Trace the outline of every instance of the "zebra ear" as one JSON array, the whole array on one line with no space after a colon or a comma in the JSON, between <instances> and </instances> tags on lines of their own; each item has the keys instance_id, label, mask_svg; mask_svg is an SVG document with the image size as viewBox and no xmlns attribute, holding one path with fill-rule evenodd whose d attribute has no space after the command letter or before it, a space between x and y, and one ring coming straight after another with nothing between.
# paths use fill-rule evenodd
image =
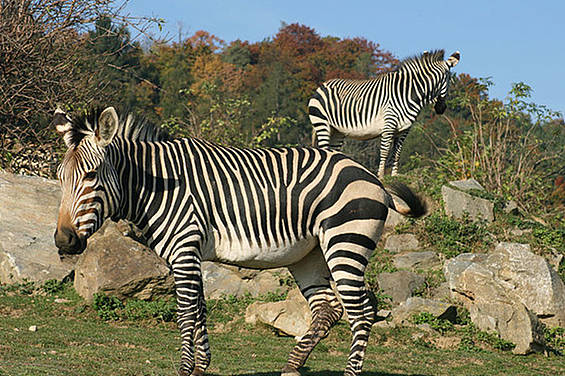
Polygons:
<instances>
[{"instance_id":1,"label":"zebra ear","mask_svg":"<svg viewBox=\"0 0 565 376\"><path fill-rule=\"evenodd\" d=\"M456 51L448 58L446 62L449 68L452 68L457 65L460 59L460 52L458 51Z\"/></svg>"},{"instance_id":2,"label":"zebra ear","mask_svg":"<svg viewBox=\"0 0 565 376\"><path fill-rule=\"evenodd\" d=\"M65 112L58 106L54 113L53 119L51 124L60 135L63 136L64 141L67 147L72 147L72 132L73 128L72 121L68 117Z\"/></svg>"},{"instance_id":3,"label":"zebra ear","mask_svg":"<svg viewBox=\"0 0 565 376\"><path fill-rule=\"evenodd\" d=\"M97 142L99 146L104 147L111 143L117 131L119 119L116 110L112 107L107 107L100 115L98 121L98 126L95 133L95 137Z\"/></svg>"}]
</instances>

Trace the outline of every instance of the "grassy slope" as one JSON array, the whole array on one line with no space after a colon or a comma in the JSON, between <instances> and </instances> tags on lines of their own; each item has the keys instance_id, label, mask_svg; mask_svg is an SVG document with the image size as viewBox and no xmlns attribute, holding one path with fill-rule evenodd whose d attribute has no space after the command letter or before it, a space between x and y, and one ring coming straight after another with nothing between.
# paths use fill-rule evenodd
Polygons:
<instances>
[{"instance_id":1,"label":"grassy slope","mask_svg":"<svg viewBox=\"0 0 565 376\"><path fill-rule=\"evenodd\" d=\"M174 322L159 323L154 320L104 321L68 288L58 294L70 300L66 303L54 303L55 295L34 293L30 295L15 291L0 291L0 375L174 375L178 363L180 339ZM375 328L367 354L364 375L475 375L495 374L516 375L555 375L565 373L563 357L535 355L523 357L500 351L479 351L441 350L428 345L426 341L412 339L412 335L417 329L389 329ZM294 339L276 336L269 328L249 326L242 321L245 303L232 302L219 304L211 302L210 335L213 358L209 371L210 375L278 375L294 343ZM346 362L350 337L348 326L342 321L332 331L331 335L320 344L309 360L303 374L308 375L341 375ZM31 325L38 325L36 333L28 330Z\"/></svg>"}]
</instances>

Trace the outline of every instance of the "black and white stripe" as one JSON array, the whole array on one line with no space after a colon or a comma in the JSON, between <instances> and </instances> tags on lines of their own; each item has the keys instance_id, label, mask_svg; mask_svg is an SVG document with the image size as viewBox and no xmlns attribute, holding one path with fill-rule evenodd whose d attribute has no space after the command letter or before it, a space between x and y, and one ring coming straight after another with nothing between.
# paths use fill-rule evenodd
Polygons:
<instances>
[{"instance_id":1,"label":"black and white stripe","mask_svg":"<svg viewBox=\"0 0 565 376\"><path fill-rule=\"evenodd\" d=\"M384 176L385 165L390 154L392 161L392 176L398 173L398 162L402 145L412 124L423 107L434 102L436 111L439 115L445 111L445 99L449 85L450 69L459 62L460 55L457 51L444 61L444 50L430 52L425 52L419 56L403 60L395 71L382 74L375 78L367 80L335 79L323 83L309 101L309 116L314 128L313 138L318 147L339 149L343 142L344 137L365 140L381 137L379 172L379 177Z\"/></svg>"},{"instance_id":2,"label":"black and white stripe","mask_svg":"<svg viewBox=\"0 0 565 376\"><path fill-rule=\"evenodd\" d=\"M343 309L330 285L334 279L352 328L353 340L345 375L359 375L375 311L369 300L364 283L365 268L380 237L389 208L409 216L419 217L426 211L422 201L405 186L398 185L387 191L375 176L358 163L337 152L312 148L245 149L219 146L197 139L169 139L143 122L138 123L128 114L118 121L116 111L109 108L74 121L62 118L66 126L61 128L69 147L60 175L64 193L60 215L69 211L69 224L58 223L58 232L63 232L66 225L76 232L82 243L99 227L105 218L125 218L135 223L148 240L148 245L171 265L175 278L182 346L181 375L202 375L211 360L206 327L206 310L203 292L201 261L208 260L253 268L288 267L309 304L313 314L312 326L291 353L282 374L296 375L314 347L342 315ZM75 206L97 218L87 225L70 209ZM75 251L64 245L65 239L61 234L58 246L67 253Z\"/></svg>"}]
</instances>

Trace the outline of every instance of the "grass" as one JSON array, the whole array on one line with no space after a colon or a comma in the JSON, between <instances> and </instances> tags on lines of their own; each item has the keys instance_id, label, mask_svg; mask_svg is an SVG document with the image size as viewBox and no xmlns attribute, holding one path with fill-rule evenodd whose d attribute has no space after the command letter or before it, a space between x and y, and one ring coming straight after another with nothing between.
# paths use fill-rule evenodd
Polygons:
<instances>
[{"instance_id":1,"label":"grass","mask_svg":"<svg viewBox=\"0 0 565 376\"><path fill-rule=\"evenodd\" d=\"M0 375L20 376L29 375L175 375L180 355L180 339L175 323L154 315L155 309L141 307L143 303L136 303L135 314L127 315L125 308L130 302L113 310L120 313L116 319L105 319L99 316L99 309L85 303L68 284L56 286L52 283L45 288L34 288L30 284L13 287L0 286ZM494 374L517 375L555 375L565 373L565 363L562 357L541 355L515 356L508 352L497 350L479 352L468 349L442 349L434 346L433 338L439 334L427 333L414 339L418 328L374 328L365 361L364 375L477 375ZM280 337L267 327L252 327L243 321L245 308L253 299L249 297L238 299L231 297L208 302L210 316L209 331L213 356L208 375L277 376L295 342L294 338ZM348 325L341 320L328 337L316 348L303 371L303 375L332 376L342 375L349 350L350 333ZM27 329L34 324L38 331L32 332ZM267 300L277 300L275 296L267 296Z\"/></svg>"}]
</instances>

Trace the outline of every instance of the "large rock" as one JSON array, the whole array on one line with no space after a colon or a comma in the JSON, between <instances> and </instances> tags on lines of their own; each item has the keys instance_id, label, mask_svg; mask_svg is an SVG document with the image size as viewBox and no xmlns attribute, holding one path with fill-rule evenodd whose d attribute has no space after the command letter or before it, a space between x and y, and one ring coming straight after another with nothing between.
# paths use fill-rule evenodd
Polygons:
<instances>
[{"instance_id":1,"label":"large rock","mask_svg":"<svg viewBox=\"0 0 565 376\"><path fill-rule=\"evenodd\" d=\"M259 322L266 324L273 327L284 334L297 337L303 336L307 331L311 322L311 313L306 301L298 289L294 289L289 292L286 300L278 302L267 303L261 302L255 302L247 307L245 319L247 323L255 324Z\"/></svg>"},{"instance_id":2,"label":"large rock","mask_svg":"<svg viewBox=\"0 0 565 376\"><path fill-rule=\"evenodd\" d=\"M441 189L445 212L447 214L456 218L463 218L467 213L470 219L477 221L485 221L490 222L494 221L494 204L490 201L482 198L476 197L457 188L454 186L462 187L467 187L467 185L474 187L475 183L466 184L460 181L456 182L450 182L451 186L445 185Z\"/></svg>"},{"instance_id":3,"label":"large rock","mask_svg":"<svg viewBox=\"0 0 565 376\"><path fill-rule=\"evenodd\" d=\"M540 352L544 349L545 339L544 341L543 329L536 315L529 310L520 302L514 302L496 301L490 302L480 301L471 305L469 309L471 321L480 329L484 331L493 331L498 333L500 337L515 344L517 346L513 349L513 353L523 355L532 352Z\"/></svg>"},{"instance_id":4,"label":"large rock","mask_svg":"<svg viewBox=\"0 0 565 376\"><path fill-rule=\"evenodd\" d=\"M204 262L202 267L204 286L204 291L206 298L215 299L228 295L241 296L248 294L255 296L263 295L269 292L285 292L289 287L281 283L281 281L291 277L287 269L283 268L262 271L246 269L210 262Z\"/></svg>"},{"instance_id":5,"label":"large rock","mask_svg":"<svg viewBox=\"0 0 565 376\"><path fill-rule=\"evenodd\" d=\"M74 265L60 261L54 242L53 237L56 226L58 210L61 195L59 182L43 178L11 174L0 171L0 283L17 283L25 280L43 282L50 279L61 280L72 272Z\"/></svg>"},{"instance_id":6,"label":"large rock","mask_svg":"<svg viewBox=\"0 0 565 376\"><path fill-rule=\"evenodd\" d=\"M392 310L392 322L395 324L409 324L413 315L425 312L429 313L438 318L448 320L455 323L457 315L457 308L452 304L437 301L418 297L411 297Z\"/></svg>"},{"instance_id":7,"label":"large rock","mask_svg":"<svg viewBox=\"0 0 565 376\"><path fill-rule=\"evenodd\" d=\"M460 190L465 191L469 191L473 190L484 191L484 187L476 180L471 178L471 179L460 180L454 181L449 182L450 185Z\"/></svg>"},{"instance_id":8,"label":"large rock","mask_svg":"<svg viewBox=\"0 0 565 376\"><path fill-rule=\"evenodd\" d=\"M425 287L425 278L418 274L408 271L403 270L390 273L386 272L380 273L377 277L377 282L382 293L391 297L393 303L399 304L407 300L414 293L421 290Z\"/></svg>"},{"instance_id":9,"label":"large rock","mask_svg":"<svg viewBox=\"0 0 565 376\"><path fill-rule=\"evenodd\" d=\"M439 268L441 265L440 259L436 253L432 251L424 251L422 252L409 252L401 254L395 255L393 258L393 263L396 268L403 269L411 269L415 270L422 269L428 269Z\"/></svg>"},{"instance_id":10,"label":"large rock","mask_svg":"<svg viewBox=\"0 0 565 376\"><path fill-rule=\"evenodd\" d=\"M392 210L388 210L388 214L385 222L384 229L385 232L392 231L394 230L396 226L404 223L407 222L407 218L404 216Z\"/></svg>"},{"instance_id":11,"label":"large rock","mask_svg":"<svg viewBox=\"0 0 565 376\"><path fill-rule=\"evenodd\" d=\"M509 303L519 302L533 312L546 324L552 326L565 326L565 285L559 276L544 258L532 253L529 245L513 243L500 243L491 254L462 254L451 260L445 264L444 271L451 290L454 296L460 299L465 303L471 301L482 301L489 302L496 298L502 298Z\"/></svg>"},{"instance_id":12,"label":"large rock","mask_svg":"<svg viewBox=\"0 0 565 376\"><path fill-rule=\"evenodd\" d=\"M90 237L86 251L78 259L75 272L74 287L79 294L88 301L92 300L94 293L105 293L122 299L129 298L135 298L149 300L157 297L171 295L174 290L174 280L166 263L152 251L138 242L128 237L124 236L115 223L107 221L100 230Z\"/></svg>"},{"instance_id":13,"label":"large rock","mask_svg":"<svg viewBox=\"0 0 565 376\"><path fill-rule=\"evenodd\" d=\"M565 285L545 259L532 253L528 245L501 242L491 254L462 254L448 261L443 268L453 297L463 302L470 309L472 321L482 330L497 330L502 338L513 342L517 345L513 352L521 354L539 350L543 345L543 336L539 322L541 321L549 326L565 326Z\"/></svg>"},{"instance_id":14,"label":"large rock","mask_svg":"<svg viewBox=\"0 0 565 376\"><path fill-rule=\"evenodd\" d=\"M413 250L418 250L420 247L419 242L415 235L407 233L405 234L392 234L387 238L385 243L385 247L389 252L396 253L404 251Z\"/></svg>"}]
</instances>

